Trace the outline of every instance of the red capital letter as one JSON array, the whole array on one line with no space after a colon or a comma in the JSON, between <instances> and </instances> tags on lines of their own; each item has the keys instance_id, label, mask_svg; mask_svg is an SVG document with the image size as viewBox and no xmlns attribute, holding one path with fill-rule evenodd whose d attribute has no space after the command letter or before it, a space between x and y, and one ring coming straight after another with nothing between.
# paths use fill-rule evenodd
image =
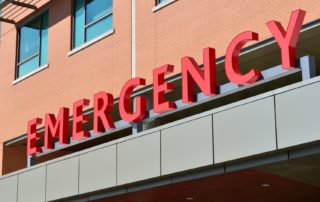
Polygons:
<instances>
[{"instance_id":1,"label":"red capital letter","mask_svg":"<svg viewBox=\"0 0 320 202\"><path fill-rule=\"evenodd\" d=\"M147 102L146 97L138 96L136 98L136 112L132 113L130 111L130 98L132 93L134 89L135 88L140 85L145 85L146 83L145 79L139 78L133 78L126 82L121 91L119 99L119 109L120 115L122 119L128 122L138 122L142 120L146 115L147 109L146 100Z\"/></svg>"},{"instance_id":2,"label":"red capital letter","mask_svg":"<svg viewBox=\"0 0 320 202\"><path fill-rule=\"evenodd\" d=\"M42 153L42 148L36 146L36 140L40 138L41 138L41 134L37 133L37 125L42 123L42 119L38 118L34 118L36 119L29 120L28 123L27 143L27 155L34 155L37 153Z\"/></svg>"},{"instance_id":3,"label":"red capital letter","mask_svg":"<svg viewBox=\"0 0 320 202\"><path fill-rule=\"evenodd\" d=\"M115 127L111 114L114 102L114 100L113 95L105 92L99 92L94 95L94 132L98 133L105 132L105 129L114 129Z\"/></svg>"},{"instance_id":4,"label":"red capital letter","mask_svg":"<svg viewBox=\"0 0 320 202\"><path fill-rule=\"evenodd\" d=\"M73 108L73 132L72 136L73 140L80 140L84 138L85 137L89 137L90 135L88 131L83 131L82 125L83 123L88 121L88 115L84 115L83 112L83 107L89 105L89 100L87 99L82 99L75 102L74 101Z\"/></svg>"},{"instance_id":5,"label":"red capital letter","mask_svg":"<svg viewBox=\"0 0 320 202\"><path fill-rule=\"evenodd\" d=\"M239 55L240 51L244 44L251 40L258 40L258 34L254 32L247 31L239 34L232 40L227 49L227 52L225 58L225 69L227 76L231 82L241 85L253 83L259 79L261 75L260 71L256 69L251 69L248 73L244 74L241 74L239 64L238 65Z\"/></svg>"},{"instance_id":6,"label":"red capital letter","mask_svg":"<svg viewBox=\"0 0 320 202\"><path fill-rule=\"evenodd\" d=\"M282 65L283 69L291 69L296 67L296 47L300 33L301 27L303 23L304 17L306 12L302 10L298 9L300 10L293 11L286 31L284 29L280 22L276 21L271 21L266 23L270 31L273 35L277 42L281 50Z\"/></svg>"},{"instance_id":7,"label":"red capital letter","mask_svg":"<svg viewBox=\"0 0 320 202\"><path fill-rule=\"evenodd\" d=\"M44 137L45 135L44 142L44 148L47 149L53 149L54 147L54 143L53 138L55 137L59 137L59 143L62 144L69 144L68 130L69 124L68 120L69 118L69 109L65 107L61 107L59 112L58 119L55 118L54 114L47 113L45 116L45 132Z\"/></svg>"},{"instance_id":8,"label":"red capital letter","mask_svg":"<svg viewBox=\"0 0 320 202\"><path fill-rule=\"evenodd\" d=\"M203 51L203 61L204 67L203 72L199 66L193 58L189 57L184 57L181 59L182 77L182 101L185 103L190 103L194 102L194 84L196 83L204 94L207 96L214 95L216 94L216 62L215 49L209 48L205 48Z\"/></svg>"},{"instance_id":9,"label":"red capital letter","mask_svg":"<svg viewBox=\"0 0 320 202\"><path fill-rule=\"evenodd\" d=\"M156 113L163 113L170 110L175 109L176 107L175 103L171 101L165 101L165 93L171 91L175 88L174 87L173 83L165 83L165 74L167 74L173 72L174 66L172 65L168 65L168 64L161 67L157 68L153 70L153 83L154 81L153 88L153 111Z\"/></svg>"}]
</instances>

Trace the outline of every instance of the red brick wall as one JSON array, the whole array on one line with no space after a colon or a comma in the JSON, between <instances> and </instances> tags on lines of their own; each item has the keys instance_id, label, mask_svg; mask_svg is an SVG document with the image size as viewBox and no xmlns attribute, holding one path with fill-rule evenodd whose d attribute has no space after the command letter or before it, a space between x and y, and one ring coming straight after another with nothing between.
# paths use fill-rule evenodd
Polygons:
<instances>
[{"instance_id":1,"label":"red brick wall","mask_svg":"<svg viewBox=\"0 0 320 202\"><path fill-rule=\"evenodd\" d=\"M304 23L309 22L319 18L319 8L320 2L315 0L305 1L307 0L265 0L261 1L245 0L238 1L232 0L226 0L222 1L216 0L179 0L152 14L151 10L154 5L154 1L137 1L137 28L137 76L149 78L150 81L153 68L168 63L175 65L175 72L180 72L180 61L181 57L186 55L194 57L201 65L202 61L202 49L209 46L216 48L217 53L217 57L224 55L230 40L238 34L244 31L251 31L258 32L261 41L272 36L266 26L266 22L273 19L281 22L286 27L292 11L299 9L307 10L307 14Z\"/></svg>"},{"instance_id":2,"label":"red brick wall","mask_svg":"<svg viewBox=\"0 0 320 202\"><path fill-rule=\"evenodd\" d=\"M0 124L6 126L0 128L1 142L22 134L26 132L26 121L36 116L43 117L46 112L58 113L60 106L71 107L73 102L78 99L85 98L92 99L93 94L98 91L104 90L117 94L123 82L131 77L131 4L128 4L129 1L114 1L114 25L115 33L84 49L69 57L66 55L70 51L71 29L71 0L65 0L63 1L53 1L49 5L49 41L48 50L49 54L48 59L49 67L38 73L14 85L10 84L14 80L16 44L16 32L10 24L10 30L6 35L2 36L2 43L0 49L0 53L2 60L0 71L0 89L1 93L0 98L1 104L0 108L1 112ZM5 29L9 29L9 25L4 24Z\"/></svg>"},{"instance_id":3,"label":"red brick wall","mask_svg":"<svg viewBox=\"0 0 320 202\"><path fill-rule=\"evenodd\" d=\"M114 25L115 33L79 52L69 57L66 55L70 51L71 29L71 0L49 2L49 67L38 73L15 85L11 84L14 78L16 51L16 29L11 25L2 23L2 32L0 50L0 137L0 143L25 133L27 128L27 120L36 117L43 117L46 112L57 113L61 106L71 107L73 102L81 98L88 98L92 100L93 93L103 90L111 92L117 97L120 89L125 81L131 77L131 0L114 0ZM259 33L261 41L272 36L264 23L275 18L286 26L292 11L300 8L307 11L305 23L312 21L320 17L319 11L320 1L316 0L265 0L261 1L247 0L236 1L232 0L179 0L154 13L150 10L156 5L154 0L149 1L136 1L136 46L137 76L146 78L150 83L152 76L152 69L167 63L175 65L175 73L180 72L180 58L186 55L194 57L198 62L202 64L202 49L209 46L216 48L218 57L224 55L227 45L234 36L243 31L251 30ZM25 17L29 13L24 13L20 18ZM41 1L40 7L45 1Z\"/></svg>"}]
</instances>

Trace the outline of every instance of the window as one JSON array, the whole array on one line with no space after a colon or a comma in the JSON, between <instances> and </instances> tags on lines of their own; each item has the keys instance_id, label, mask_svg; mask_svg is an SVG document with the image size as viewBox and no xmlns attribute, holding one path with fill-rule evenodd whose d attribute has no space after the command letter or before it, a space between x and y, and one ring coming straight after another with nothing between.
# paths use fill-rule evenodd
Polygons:
<instances>
[{"instance_id":1,"label":"window","mask_svg":"<svg viewBox=\"0 0 320 202\"><path fill-rule=\"evenodd\" d=\"M112 29L113 25L113 11L112 13L113 4L112 0L74 0L74 12L73 35L73 48L76 48L85 43L103 34Z\"/></svg>"},{"instance_id":2,"label":"window","mask_svg":"<svg viewBox=\"0 0 320 202\"><path fill-rule=\"evenodd\" d=\"M16 72L16 78L19 78L31 72L44 65L48 63L48 11L45 11L44 13L32 20L18 29L19 33L18 37L19 37L18 57Z\"/></svg>"},{"instance_id":3,"label":"window","mask_svg":"<svg viewBox=\"0 0 320 202\"><path fill-rule=\"evenodd\" d=\"M168 0L157 0L157 5L158 5L167 1Z\"/></svg>"},{"instance_id":4,"label":"window","mask_svg":"<svg viewBox=\"0 0 320 202\"><path fill-rule=\"evenodd\" d=\"M2 30L1 25L1 20L0 23L0 45L1 43L1 39L2 33L1 28ZM1 17L2 10L0 7L0 15ZM1 0L0 2L2 2Z\"/></svg>"},{"instance_id":5,"label":"window","mask_svg":"<svg viewBox=\"0 0 320 202\"><path fill-rule=\"evenodd\" d=\"M171 4L176 1L178 0L155 0L155 4L156 4L154 8L153 6L152 10L151 8L152 12L156 12L161 9Z\"/></svg>"}]
</instances>

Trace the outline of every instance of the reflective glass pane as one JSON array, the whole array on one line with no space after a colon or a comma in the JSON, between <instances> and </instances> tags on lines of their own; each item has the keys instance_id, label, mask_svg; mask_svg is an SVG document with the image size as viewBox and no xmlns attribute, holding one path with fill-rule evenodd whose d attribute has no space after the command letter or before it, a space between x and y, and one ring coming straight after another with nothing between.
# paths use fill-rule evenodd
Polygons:
<instances>
[{"instance_id":1,"label":"reflective glass pane","mask_svg":"<svg viewBox=\"0 0 320 202\"><path fill-rule=\"evenodd\" d=\"M100 18L110 11L112 11L112 0L89 0L87 1L86 10L86 24L88 24Z\"/></svg>"},{"instance_id":2,"label":"reflective glass pane","mask_svg":"<svg viewBox=\"0 0 320 202\"><path fill-rule=\"evenodd\" d=\"M159 5L160 4L166 2L168 0L158 0Z\"/></svg>"},{"instance_id":3,"label":"reflective glass pane","mask_svg":"<svg viewBox=\"0 0 320 202\"><path fill-rule=\"evenodd\" d=\"M112 29L112 15L109 15L109 16L88 27L87 26L86 33L86 37L87 41L89 41L106 32Z\"/></svg>"},{"instance_id":4,"label":"reflective glass pane","mask_svg":"<svg viewBox=\"0 0 320 202\"><path fill-rule=\"evenodd\" d=\"M39 52L39 44L40 24L40 18L37 18L30 23L25 25L26 26L21 27L20 32L20 45L19 58L19 62L23 61L26 59Z\"/></svg>"},{"instance_id":5,"label":"reflective glass pane","mask_svg":"<svg viewBox=\"0 0 320 202\"><path fill-rule=\"evenodd\" d=\"M46 12L42 14L41 35L41 51L40 49L41 60L40 65L44 65L48 63L48 13L46 10Z\"/></svg>"},{"instance_id":6,"label":"reflective glass pane","mask_svg":"<svg viewBox=\"0 0 320 202\"><path fill-rule=\"evenodd\" d=\"M1 29L2 31L1 26L1 20L0 23L0 44L1 42L1 36L2 32ZM2 9L0 9L0 16L2 12Z\"/></svg>"},{"instance_id":7,"label":"reflective glass pane","mask_svg":"<svg viewBox=\"0 0 320 202\"><path fill-rule=\"evenodd\" d=\"M75 48L83 44L85 40L84 37L85 16L85 0L75 0L75 6L74 25L74 31L73 35L74 39L74 48Z\"/></svg>"},{"instance_id":8,"label":"reflective glass pane","mask_svg":"<svg viewBox=\"0 0 320 202\"><path fill-rule=\"evenodd\" d=\"M23 76L32 71L38 68L39 66L39 56L37 56L27 61L19 66L18 67L18 78Z\"/></svg>"}]
</instances>

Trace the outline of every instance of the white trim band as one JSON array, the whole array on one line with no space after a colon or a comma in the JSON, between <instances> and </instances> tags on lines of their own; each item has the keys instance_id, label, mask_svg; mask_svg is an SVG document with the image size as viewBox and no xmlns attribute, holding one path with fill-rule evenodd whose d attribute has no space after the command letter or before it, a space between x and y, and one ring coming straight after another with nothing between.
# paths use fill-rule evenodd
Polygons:
<instances>
[{"instance_id":1,"label":"white trim band","mask_svg":"<svg viewBox=\"0 0 320 202\"><path fill-rule=\"evenodd\" d=\"M20 82L33 75L47 68L48 68L48 66L50 65L46 64L44 65L43 65L32 71L21 77L16 79L13 81L12 80L12 85L14 85Z\"/></svg>"}]
</instances>

